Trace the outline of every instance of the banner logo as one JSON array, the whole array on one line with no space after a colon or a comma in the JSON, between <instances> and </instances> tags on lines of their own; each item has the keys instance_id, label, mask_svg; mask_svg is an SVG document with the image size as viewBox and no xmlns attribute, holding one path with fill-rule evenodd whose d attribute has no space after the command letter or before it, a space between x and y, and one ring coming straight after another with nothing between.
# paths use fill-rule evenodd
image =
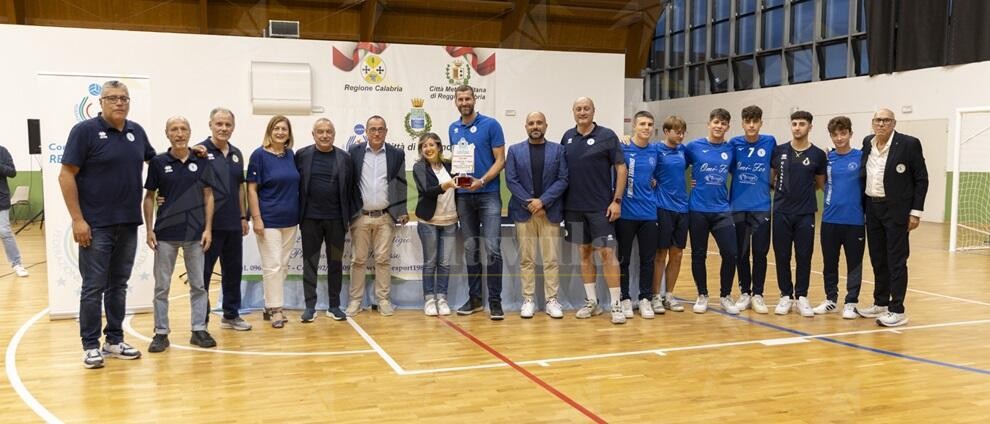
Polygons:
<instances>
[{"instance_id":1,"label":"banner logo","mask_svg":"<svg viewBox=\"0 0 990 424\"><path fill-rule=\"evenodd\" d=\"M454 85L469 85L471 74L471 69L464 61L457 59L446 65L445 74L449 84Z\"/></svg>"},{"instance_id":2,"label":"banner logo","mask_svg":"<svg viewBox=\"0 0 990 424\"><path fill-rule=\"evenodd\" d=\"M74 105L74 113L77 123L94 117L95 116L91 110L92 106L97 102L102 91L102 85L95 83L90 83L87 88L88 95L82 97L79 103Z\"/></svg>"},{"instance_id":3,"label":"banner logo","mask_svg":"<svg viewBox=\"0 0 990 424\"><path fill-rule=\"evenodd\" d=\"M363 59L360 71L363 79L370 84L378 84L383 81L386 73L386 68L384 62L379 55L369 54Z\"/></svg>"},{"instance_id":4,"label":"banner logo","mask_svg":"<svg viewBox=\"0 0 990 424\"><path fill-rule=\"evenodd\" d=\"M408 113L404 116L404 126L407 133L415 139L431 131L432 126L432 120L430 116L423 107L426 100L420 98L411 98L412 107Z\"/></svg>"}]
</instances>

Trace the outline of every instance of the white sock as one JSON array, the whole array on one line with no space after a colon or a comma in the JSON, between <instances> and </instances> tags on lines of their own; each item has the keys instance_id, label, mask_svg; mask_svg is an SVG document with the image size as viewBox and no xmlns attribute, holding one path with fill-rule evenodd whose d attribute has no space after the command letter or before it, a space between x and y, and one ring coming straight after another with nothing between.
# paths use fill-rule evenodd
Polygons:
<instances>
[{"instance_id":1,"label":"white sock","mask_svg":"<svg viewBox=\"0 0 990 424\"><path fill-rule=\"evenodd\" d=\"M596 284L594 283L585 283L584 286L586 293L586 298L597 303Z\"/></svg>"},{"instance_id":2,"label":"white sock","mask_svg":"<svg viewBox=\"0 0 990 424\"><path fill-rule=\"evenodd\" d=\"M611 300L612 305L619 305L620 303L621 294L621 290L618 286L613 288L609 288L609 289Z\"/></svg>"}]
</instances>

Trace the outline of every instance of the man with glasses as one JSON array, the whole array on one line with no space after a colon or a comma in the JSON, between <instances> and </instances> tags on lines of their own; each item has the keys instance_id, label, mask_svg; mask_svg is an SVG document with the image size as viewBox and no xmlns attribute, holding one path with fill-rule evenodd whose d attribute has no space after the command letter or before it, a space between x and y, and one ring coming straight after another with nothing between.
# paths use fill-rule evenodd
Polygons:
<instances>
[{"instance_id":1,"label":"man with glasses","mask_svg":"<svg viewBox=\"0 0 990 424\"><path fill-rule=\"evenodd\" d=\"M365 290L365 264L370 252L375 258L375 295L381 316L390 316L394 314L394 308L389 299L391 279L391 256L395 223L402 225L408 222L406 182L405 177L405 153L386 143L387 127L383 117L376 115L369 118L366 123L368 141L354 145L349 149L356 188L354 192L354 218L350 223L352 260L349 294L350 300L345 312L346 316L355 316L360 312ZM338 316L339 308L331 308L328 312L334 320L345 320L345 316Z\"/></svg>"},{"instance_id":2,"label":"man with glasses","mask_svg":"<svg viewBox=\"0 0 990 424\"><path fill-rule=\"evenodd\" d=\"M872 119L873 134L864 138L862 151L861 178L865 178L865 195L866 231L869 254L874 270L874 305L856 310L860 315L869 318L876 318L879 325L889 327L904 325L909 321L905 314L904 301L908 282L907 263L909 252L909 232L918 227L928 188L928 175L920 141L915 137L895 132L896 122L893 112L888 109L879 109Z\"/></svg>"},{"instance_id":3,"label":"man with glasses","mask_svg":"<svg viewBox=\"0 0 990 424\"><path fill-rule=\"evenodd\" d=\"M127 120L130 100L127 86L116 80L103 83L100 101L102 112L96 117L80 122L73 127L66 142L59 179L62 194L72 221L73 238L79 245L79 270L82 278L79 315L80 334L84 351L83 361L86 368L100 368L104 366L104 355L127 360L140 358L141 352L124 342L122 323L126 307L127 282L132 270L137 244L137 228L142 222L142 165L156 154L143 128L137 123ZM105 342L100 350L100 329L102 322L102 312L106 312Z\"/></svg>"}]
</instances>

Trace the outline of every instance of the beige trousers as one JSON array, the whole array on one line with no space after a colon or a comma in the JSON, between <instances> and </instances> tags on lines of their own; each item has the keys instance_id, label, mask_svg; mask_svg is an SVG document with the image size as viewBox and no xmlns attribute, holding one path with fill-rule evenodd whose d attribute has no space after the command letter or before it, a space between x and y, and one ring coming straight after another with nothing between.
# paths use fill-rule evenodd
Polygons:
<instances>
[{"instance_id":1,"label":"beige trousers","mask_svg":"<svg viewBox=\"0 0 990 424\"><path fill-rule=\"evenodd\" d=\"M544 277L544 291L547 300L557 297L559 285L559 266L560 232L559 225L549 222L545 216L532 217L527 222L516 222L516 233L519 247L520 261L520 277L522 285L522 292L524 299L533 299L536 282L536 252L538 247L542 258Z\"/></svg>"},{"instance_id":2,"label":"beige trousers","mask_svg":"<svg viewBox=\"0 0 990 424\"><path fill-rule=\"evenodd\" d=\"M263 237L257 238L263 274L263 283L265 303L266 308L282 308L284 303L284 283L288 274L288 263L290 254L294 246L297 232L297 226L283 228L264 228Z\"/></svg>"},{"instance_id":3,"label":"beige trousers","mask_svg":"<svg viewBox=\"0 0 990 424\"><path fill-rule=\"evenodd\" d=\"M350 225L352 258L349 292L350 300L363 300L365 285L366 261L371 253L374 258L375 284L375 296L378 301L389 298L391 279L391 258L394 228L392 219L387 213L379 217L372 217L361 215Z\"/></svg>"}]
</instances>

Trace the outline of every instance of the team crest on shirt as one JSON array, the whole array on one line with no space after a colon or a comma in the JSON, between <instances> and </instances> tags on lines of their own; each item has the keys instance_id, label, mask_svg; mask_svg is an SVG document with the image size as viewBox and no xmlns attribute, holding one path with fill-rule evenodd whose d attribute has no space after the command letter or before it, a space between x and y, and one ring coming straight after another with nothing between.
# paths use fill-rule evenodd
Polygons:
<instances>
[{"instance_id":1,"label":"team crest on shirt","mask_svg":"<svg viewBox=\"0 0 990 424\"><path fill-rule=\"evenodd\" d=\"M128 133L126 136L126 137L129 141L133 142L135 141L135 137L133 133Z\"/></svg>"},{"instance_id":2,"label":"team crest on shirt","mask_svg":"<svg viewBox=\"0 0 990 424\"><path fill-rule=\"evenodd\" d=\"M239 160L239 156L235 155L232 157L232 161L235 163L239 163L240 159Z\"/></svg>"},{"instance_id":3,"label":"team crest on shirt","mask_svg":"<svg viewBox=\"0 0 990 424\"><path fill-rule=\"evenodd\" d=\"M198 165L195 163L191 163L188 167L189 171L192 172L196 172L198 169Z\"/></svg>"},{"instance_id":4,"label":"team crest on shirt","mask_svg":"<svg viewBox=\"0 0 990 424\"><path fill-rule=\"evenodd\" d=\"M903 164L899 164L895 167L897 173L904 173L906 170L906 166Z\"/></svg>"},{"instance_id":5,"label":"team crest on shirt","mask_svg":"<svg viewBox=\"0 0 990 424\"><path fill-rule=\"evenodd\" d=\"M457 128L455 127L453 131L455 135L456 134L459 133L459 128Z\"/></svg>"},{"instance_id":6,"label":"team crest on shirt","mask_svg":"<svg viewBox=\"0 0 990 424\"><path fill-rule=\"evenodd\" d=\"M589 138L587 141L587 145L590 146L594 145L596 141L594 138Z\"/></svg>"},{"instance_id":7,"label":"team crest on shirt","mask_svg":"<svg viewBox=\"0 0 990 424\"><path fill-rule=\"evenodd\" d=\"M572 138L568 138L567 142L565 143L567 144L571 144L572 142Z\"/></svg>"},{"instance_id":8,"label":"team crest on shirt","mask_svg":"<svg viewBox=\"0 0 990 424\"><path fill-rule=\"evenodd\" d=\"M853 170L857 169L858 168L858 164L854 162L852 162L848 164L848 169Z\"/></svg>"},{"instance_id":9,"label":"team crest on shirt","mask_svg":"<svg viewBox=\"0 0 990 424\"><path fill-rule=\"evenodd\" d=\"M723 160L728 160L728 154L724 152L722 152L720 156Z\"/></svg>"},{"instance_id":10,"label":"team crest on shirt","mask_svg":"<svg viewBox=\"0 0 990 424\"><path fill-rule=\"evenodd\" d=\"M656 165L656 161L655 157L650 157L648 161L651 167L655 166Z\"/></svg>"},{"instance_id":11,"label":"team crest on shirt","mask_svg":"<svg viewBox=\"0 0 990 424\"><path fill-rule=\"evenodd\" d=\"M765 157L766 153L765 149L761 148L759 150L758 148L757 154L760 158Z\"/></svg>"},{"instance_id":12,"label":"team crest on shirt","mask_svg":"<svg viewBox=\"0 0 990 424\"><path fill-rule=\"evenodd\" d=\"M805 158L802 162L803 165L806 166L810 165L810 160L809 158Z\"/></svg>"},{"instance_id":13,"label":"team crest on shirt","mask_svg":"<svg viewBox=\"0 0 990 424\"><path fill-rule=\"evenodd\" d=\"M173 169L171 165L166 165L164 168L164 172L167 173L172 173L173 171Z\"/></svg>"},{"instance_id":14,"label":"team crest on shirt","mask_svg":"<svg viewBox=\"0 0 990 424\"><path fill-rule=\"evenodd\" d=\"M472 126L469 131L472 133L476 133L477 131L477 127L473 126Z\"/></svg>"},{"instance_id":15,"label":"team crest on shirt","mask_svg":"<svg viewBox=\"0 0 990 424\"><path fill-rule=\"evenodd\" d=\"M97 133L100 139L107 139L108 137L105 132L101 131Z\"/></svg>"}]
</instances>

